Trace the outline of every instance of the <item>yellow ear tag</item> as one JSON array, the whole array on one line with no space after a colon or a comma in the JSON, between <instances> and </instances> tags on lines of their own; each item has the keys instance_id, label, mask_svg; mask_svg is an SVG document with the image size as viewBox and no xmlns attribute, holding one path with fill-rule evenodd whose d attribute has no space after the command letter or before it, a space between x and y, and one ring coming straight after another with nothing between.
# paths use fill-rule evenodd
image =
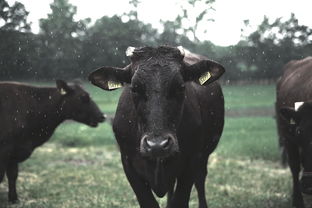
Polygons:
<instances>
[{"instance_id":1,"label":"yellow ear tag","mask_svg":"<svg viewBox=\"0 0 312 208\"><path fill-rule=\"evenodd\" d=\"M60 94L63 95L67 94L67 93L62 87L60 90Z\"/></svg>"},{"instance_id":2,"label":"yellow ear tag","mask_svg":"<svg viewBox=\"0 0 312 208\"><path fill-rule=\"evenodd\" d=\"M122 87L122 84L119 82L117 82L109 80L107 84L108 85L108 89L111 89L109 90L113 89L117 89Z\"/></svg>"},{"instance_id":3,"label":"yellow ear tag","mask_svg":"<svg viewBox=\"0 0 312 208\"><path fill-rule=\"evenodd\" d=\"M294 119L292 117L290 120L290 124L295 125L296 123Z\"/></svg>"},{"instance_id":4,"label":"yellow ear tag","mask_svg":"<svg viewBox=\"0 0 312 208\"><path fill-rule=\"evenodd\" d=\"M211 78L211 75L209 71L205 73L199 78L199 83L202 85L208 80Z\"/></svg>"}]
</instances>

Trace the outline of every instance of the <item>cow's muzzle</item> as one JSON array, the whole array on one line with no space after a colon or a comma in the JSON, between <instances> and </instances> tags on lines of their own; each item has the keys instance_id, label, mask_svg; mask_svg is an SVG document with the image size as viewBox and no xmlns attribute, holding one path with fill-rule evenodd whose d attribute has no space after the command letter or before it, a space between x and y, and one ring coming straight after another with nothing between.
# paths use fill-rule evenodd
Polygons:
<instances>
[{"instance_id":1,"label":"cow's muzzle","mask_svg":"<svg viewBox=\"0 0 312 208\"><path fill-rule=\"evenodd\" d=\"M99 123L101 123L105 121L107 117L105 114L101 114L96 117L92 119L88 122L88 125L92 127L97 127Z\"/></svg>"},{"instance_id":2,"label":"cow's muzzle","mask_svg":"<svg viewBox=\"0 0 312 208\"><path fill-rule=\"evenodd\" d=\"M140 151L143 156L147 156L153 158L165 158L177 152L178 150L177 140L175 136L171 134L165 134L161 136L158 136L144 135L141 140L140 149Z\"/></svg>"},{"instance_id":3,"label":"cow's muzzle","mask_svg":"<svg viewBox=\"0 0 312 208\"><path fill-rule=\"evenodd\" d=\"M303 172L302 175L300 183L301 185L301 189L302 193L310 195L312 195L312 172Z\"/></svg>"}]
</instances>

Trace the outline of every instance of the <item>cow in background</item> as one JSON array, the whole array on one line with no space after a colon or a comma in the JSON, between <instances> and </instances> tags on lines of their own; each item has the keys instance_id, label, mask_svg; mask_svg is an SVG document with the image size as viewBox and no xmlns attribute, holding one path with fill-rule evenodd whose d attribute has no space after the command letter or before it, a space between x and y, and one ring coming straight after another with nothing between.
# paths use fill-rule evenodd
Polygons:
<instances>
[{"instance_id":1,"label":"cow in background","mask_svg":"<svg viewBox=\"0 0 312 208\"><path fill-rule=\"evenodd\" d=\"M277 124L279 137L279 142L284 153L283 161L287 160L292 174L293 184L293 206L297 208L301 208L305 207L302 193L312 195L312 57L308 57L304 59L290 62L284 66L283 74L277 84L276 105ZM301 177L299 176L301 171Z\"/></svg>"},{"instance_id":2,"label":"cow in background","mask_svg":"<svg viewBox=\"0 0 312 208\"><path fill-rule=\"evenodd\" d=\"M9 189L8 197L10 202L16 202L18 199L16 191L16 182L18 175L18 163L22 162L30 157L35 148L43 144L50 138L57 126L66 120L71 119L88 125L95 128L99 122L103 122L105 117L86 91L80 85L74 84L69 84L61 80L56 81L57 87L37 87L25 84L13 82L0 82L0 182L2 181L5 174L6 173L8 179Z\"/></svg>"},{"instance_id":3,"label":"cow in background","mask_svg":"<svg viewBox=\"0 0 312 208\"><path fill-rule=\"evenodd\" d=\"M167 208L187 208L193 183L198 191L199 208L207 208L205 193L205 181L207 173L207 163L209 155L214 151L222 134L224 122L224 100L220 85L216 81L226 70L219 64L204 57L189 52L180 47L161 46L157 48L148 47L138 48L128 48L127 53L132 63L124 68L108 67L103 67L90 74L89 79L93 84L105 90L112 90L124 86L116 112L113 124L113 129L120 148L122 162L125 173L132 188L135 193L141 208L160 208L152 192L153 191L159 198L168 195Z\"/></svg>"}]
</instances>

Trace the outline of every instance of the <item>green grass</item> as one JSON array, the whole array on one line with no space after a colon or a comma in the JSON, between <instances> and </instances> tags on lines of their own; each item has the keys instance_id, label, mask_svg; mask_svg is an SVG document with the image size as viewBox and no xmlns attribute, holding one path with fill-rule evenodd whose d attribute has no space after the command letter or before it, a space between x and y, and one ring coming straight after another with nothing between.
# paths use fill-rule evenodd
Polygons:
<instances>
[{"instance_id":1,"label":"green grass","mask_svg":"<svg viewBox=\"0 0 312 208\"><path fill-rule=\"evenodd\" d=\"M225 105L226 109L244 108L259 107L273 107L275 100L275 86L273 85L256 85L238 86L234 86L230 85L228 86L223 86L224 95L225 99Z\"/></svg>"},{"instance_id":2,"label":"green grass","mask_svg":"<svg viewBox=\"0 0 312 208\"><path fill-rule=\"evenodd\" d=\"M119 152L113 136L110 124L106 123L102 124L97 128L92 128L73 122L65 122L56 131L50 142L37 149L30 159L20 165L20 174L17 187L20 198L20 203L16 205L7 205L7 180L0 185L0 207L19 208L105 208L130 208L138 207L135 197L126 179L121 166ZM248 208L252 207L271 208L290 208L291 179L289 171L280 167L275 121L272 116L247 116L245 117L230 117L226 118L224 133L217 149L210 157L208 179L206 184L208 204L212 208ZM224 91L227 109L243 110L258 108L272 108L274 101L274 86L252 86L224 86ZM109 114L113 114L115 110L120 91L106 92L87 84L86 88L103 111ZM190 203L190 208L194 208L198 206L196 191L192 191ZM161 206L165 208L165 198L160 199Z\"/></svg>"},{"instance_id":3,"label":"green grass","mask_svg":"<svg viewBox=\"0 0 312 208\"><path fill-rule=\"evenodd\" d=\"M276 126L274 118L268 117L240 117L238 118L227 118L225 122L225 126L222 138L218 147L217 152L226 157L233 158L233 157L240 158L259 159L273 161L277 162L280 159L278 151L277 134L275 126Z\"/></svg>"}]
</instances>

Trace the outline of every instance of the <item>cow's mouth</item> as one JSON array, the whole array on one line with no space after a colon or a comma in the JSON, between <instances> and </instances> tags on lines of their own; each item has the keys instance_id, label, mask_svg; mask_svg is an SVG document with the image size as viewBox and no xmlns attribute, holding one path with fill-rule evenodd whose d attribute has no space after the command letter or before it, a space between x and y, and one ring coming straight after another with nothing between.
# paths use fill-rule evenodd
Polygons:
<instances>
[{"instance_id":1,"label":"cow's mouth","mask_svg":"<svg viewBox=\"0 0 312 208\"><path fill-rule=\"evenodd\" d=\"M150 160L157 161L161 161L161 162L165 161L170 158L174 156L177 152L173 152L169 151L171 152L161 151L157 152L153 151L154 152L141 152L141 154L145 157L149 158Z\"/></svg>"},{"instance_id":2,"label":"cow's mouth","mask_svg":"<svg viewBox=\"0 0 312 208\"><path fill-rule=\"evenodd\" d=\"M88 125L92 127L97 127L98 126L98 122L92 121L88 124Z\"/></svg>"},{"instance_id":3,"label":"cow's mouth","mask_svg":"<svg viewBox=\"0 0 312 208\"><path fill-rule=\"evenodd\" d=\"M97 127L99 123L104 122L106 119L106 115L102 115L100 116L95 120L90 120L88 124L89 126L93 127Z\"/></svg>"}]
</instances>

